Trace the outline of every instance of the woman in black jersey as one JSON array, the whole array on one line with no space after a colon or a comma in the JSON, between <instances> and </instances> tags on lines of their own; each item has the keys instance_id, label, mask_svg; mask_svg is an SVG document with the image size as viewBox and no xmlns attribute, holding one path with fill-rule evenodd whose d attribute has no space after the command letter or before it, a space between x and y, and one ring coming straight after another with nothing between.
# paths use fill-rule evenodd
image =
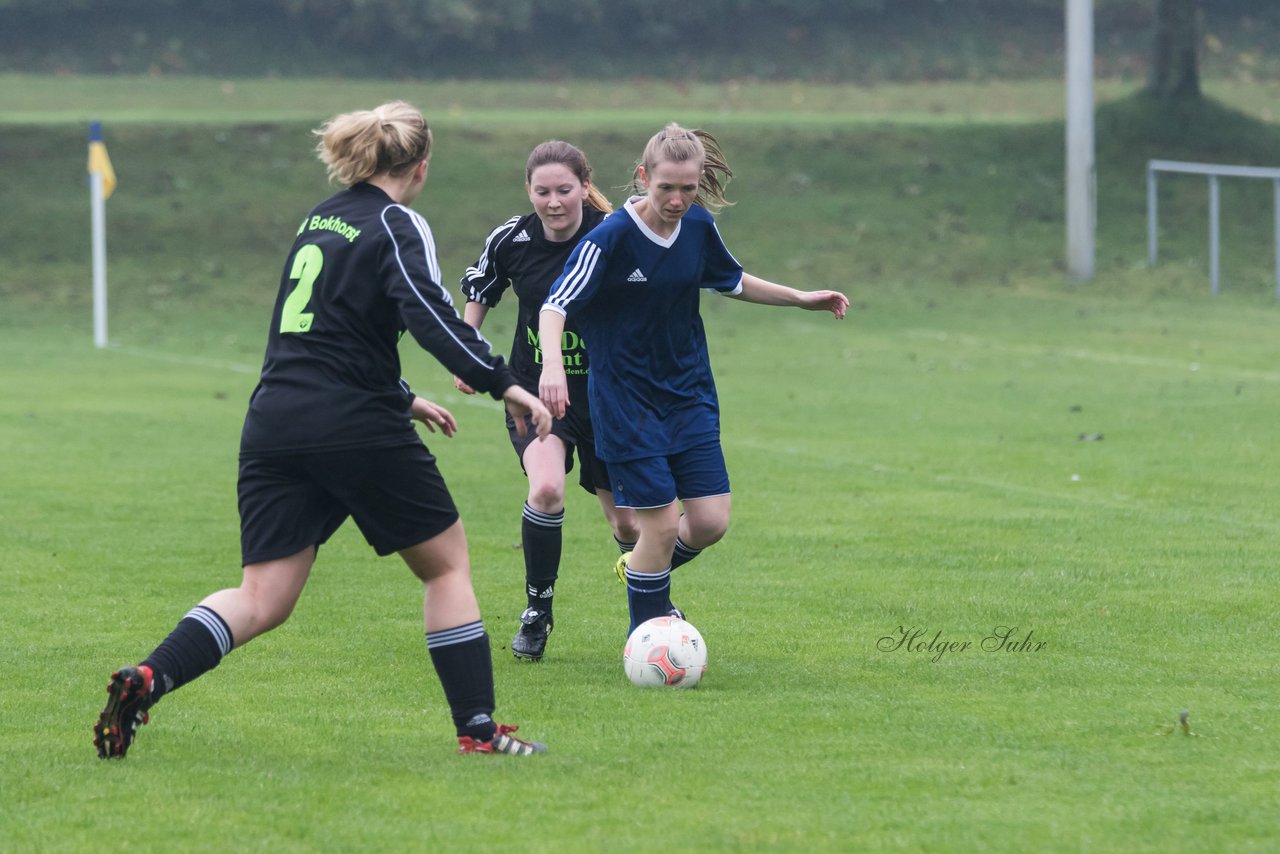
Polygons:
<instances>
[{"instance_id":1,"label":"woman in black jersey","mask_svg":"<svg viewBox=\"0 0 1280 854\"><path fill-rule=\"evenodd\" d=\"M397 552L424 585L424 621L428 650L451 710L462 753L532 754L546 747L513 737L516 727L496 724L490 648L471 583L467 543L459 516L434 460L413 427L413 418L452 437L457 424L449 412L413 394L400 377L398 342L405 331L458 377L504 401L521 431L546 436L552 421L545 407L521 385L478 333L459 318L441 281L432 234L425 219L408 207L421 190L427 175L432 135L421 113L401 101L338 116L320 128L317 150L332 179L348 187L314 208L302 221L284 267L259 383L251 396L241 439L239 487L243 584L207 596L145 660L111 675L108 702L93 730L99 757L123 757L155 701L216 666L231 650L285 622L297 602L320 547L350 515L379 556Z\"/></svg>"},{"instance_id":2,"label":"woman in black jersey","mask_svg":"<svg viewBox=\"0 0 1280 854\"><path fill-rule=\"evenodd\" d=\"M565 141L547 141L534 148L526 163L526 187L534 212L513 217L490 233L478 262L462 278L462 289L467 299L463 317L477 330L509 286L518 300L518 313L510 367L521 385L536 396L541 372L542 350L539 339L539 311L578 240L598 225L613 208L591 181L591 166L581 150ZM639 532L634 510L615 508L606 465L596 457L586 390L589 366L586 343L572 326L565 328L560 349L573 404L552 426L550 438L537 442L510 413L506 418L511 440L528 480L528 496L523 508L521 528L528 600L511 647L515 658L541 660L553 624L552 603L561 555L566 476L572 469L575 448L579 463L579 485L597 496L621 551L631 551ZM454 382L461 391L474 393L466 378L458 375Z\"/></svg>"}]
</instances>

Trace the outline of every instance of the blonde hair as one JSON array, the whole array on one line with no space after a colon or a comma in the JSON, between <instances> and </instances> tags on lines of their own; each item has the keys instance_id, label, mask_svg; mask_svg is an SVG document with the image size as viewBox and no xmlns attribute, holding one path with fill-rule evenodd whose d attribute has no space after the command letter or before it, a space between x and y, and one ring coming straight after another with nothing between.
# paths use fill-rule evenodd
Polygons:
<instances>
[{"instance_id":1,"label":"blonde hair","mask_svg":"<svg viewBox=\"0 0 1280 854\"><path fill-rule=\"evenodd\" d=\"M699 160L702 166L696 203L714 212L733 204L724 197L725 188L734 175L722 154L717 138L701 129L686 129L673 122L650 138L633 173L631 192L644 195L645 189L639 178L641 167L649 176L659 163Z\"/></svg>"},{"instance_id":2,"label":"blonde hair","mask_svg":"<svg viewBox=\"0 0 1280 854\"><path fill-rule=\"evenodd\" d=\"M558 140L550 140L535 147L529 156L526 165L526 184L530 183L534 171L541 166L553 164L562 165L569 169L581 183L588 186L585 203L604 213L609 213L613 211L612 205L591 179L593 170L584 152L570 143Z\"/></svg>"},{"instance_id":3,"label":"blonde hair","mask_svg":"<svg viewBox=\"0 0 1280 854\"><path fill-rule=\"evenodd\" d=\"M432 135L426 120L420 111L404 101L391 101L369 110L351 112L335 116L312 133L321 138L315 149L319 158L326 166L330 182L337 182L349 186L382 174L400 178L429 156L432 143Z\"/></svg>"}]
</instances>

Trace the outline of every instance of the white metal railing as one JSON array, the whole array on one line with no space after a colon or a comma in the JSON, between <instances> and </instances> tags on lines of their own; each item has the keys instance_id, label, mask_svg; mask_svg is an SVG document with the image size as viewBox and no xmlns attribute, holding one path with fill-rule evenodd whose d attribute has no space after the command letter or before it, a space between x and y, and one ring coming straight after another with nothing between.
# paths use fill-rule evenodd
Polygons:
<instances>
[{"instance_id":1,"label":"white metal railing","mask_svg":"<svg viewBox=\"0 0 1280 854\"><path fill-rule=\"evenodd\" d=\"M1280 301L1280 168L1251 167L1162 160L1149 160L1147 166L1148 264L1155 266L1158 253L1158 231L1157 172L1168 172L1206 175L1209 182L1209 232L1211 292L1215 296L1219 293L1220 273L1220 210L1219 177L1234 177L1272 180L1274 185L1276 278L1276 295Z\"/></svg>"}]
</instances>

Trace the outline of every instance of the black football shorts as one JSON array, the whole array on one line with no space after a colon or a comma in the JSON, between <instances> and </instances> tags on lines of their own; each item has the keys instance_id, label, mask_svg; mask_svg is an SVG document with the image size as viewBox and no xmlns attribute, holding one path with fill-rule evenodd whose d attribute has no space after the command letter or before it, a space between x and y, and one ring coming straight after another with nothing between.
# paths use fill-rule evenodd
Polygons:
<instances>
[{"instance_id":1,"label":"black football shorts","mask_svg":"<svg viewBox=\"0 0 1280 854\"><path fill-rule=\"evenodd\" d=\"M313 545L319 548L350 516L378 555L387 555L431 539L451 526L460 517L433 456L421 442L387 447L241 457L238 487L238 499L241 522L242 563L246 565L287 557Z\"/></svg>"},{"instance_id":2,"label":"black football shorts","mask_svg":"<svg viewBox=\"0 0 1280 854\"><path fill-rule=\"evenodd\" d=\"M550 433L563 441L566 446L565 474L573 470L575 450L579 461L579 485L594 496L598 489L610 490L611 482L606 464L596 456L591 420L582 414L586 409L569 405L563 419L554 419ZM528 446L537 439L531 416L525 416L526 435L522 438L517 434L512 416L507 411L506 422L510 440L523 468L523 455Z\"/></svg>"}]
</instances>

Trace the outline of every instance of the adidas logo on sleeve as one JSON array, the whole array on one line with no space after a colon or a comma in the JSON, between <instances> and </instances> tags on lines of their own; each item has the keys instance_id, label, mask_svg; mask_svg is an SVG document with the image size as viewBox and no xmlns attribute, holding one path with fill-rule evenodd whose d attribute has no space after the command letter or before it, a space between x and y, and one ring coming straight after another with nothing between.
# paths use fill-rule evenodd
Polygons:
<instances>
[{"instance_id":1,"label":"adidas logo on sleeve","mask_svg":"<svg viewBox=\"0 0 1280 854\"><path fill-rule=\"evenodd\" d=\"M627 277L626 281L636 283L643 282L647 282L647 278L638 267Z\"/></svg>"},{"instance_id":2,"label":"adidas logo on sleeve","mask_svg":"<svg viewBox=\"0 0 1280 854\"><path fill-rule=\"evenodd\" d=\"M523 242L527 242L531 241L531 237L528 235L527 231L522 229L520 233L511 239L513 243Z\"/></svg>"}]
</instances>

